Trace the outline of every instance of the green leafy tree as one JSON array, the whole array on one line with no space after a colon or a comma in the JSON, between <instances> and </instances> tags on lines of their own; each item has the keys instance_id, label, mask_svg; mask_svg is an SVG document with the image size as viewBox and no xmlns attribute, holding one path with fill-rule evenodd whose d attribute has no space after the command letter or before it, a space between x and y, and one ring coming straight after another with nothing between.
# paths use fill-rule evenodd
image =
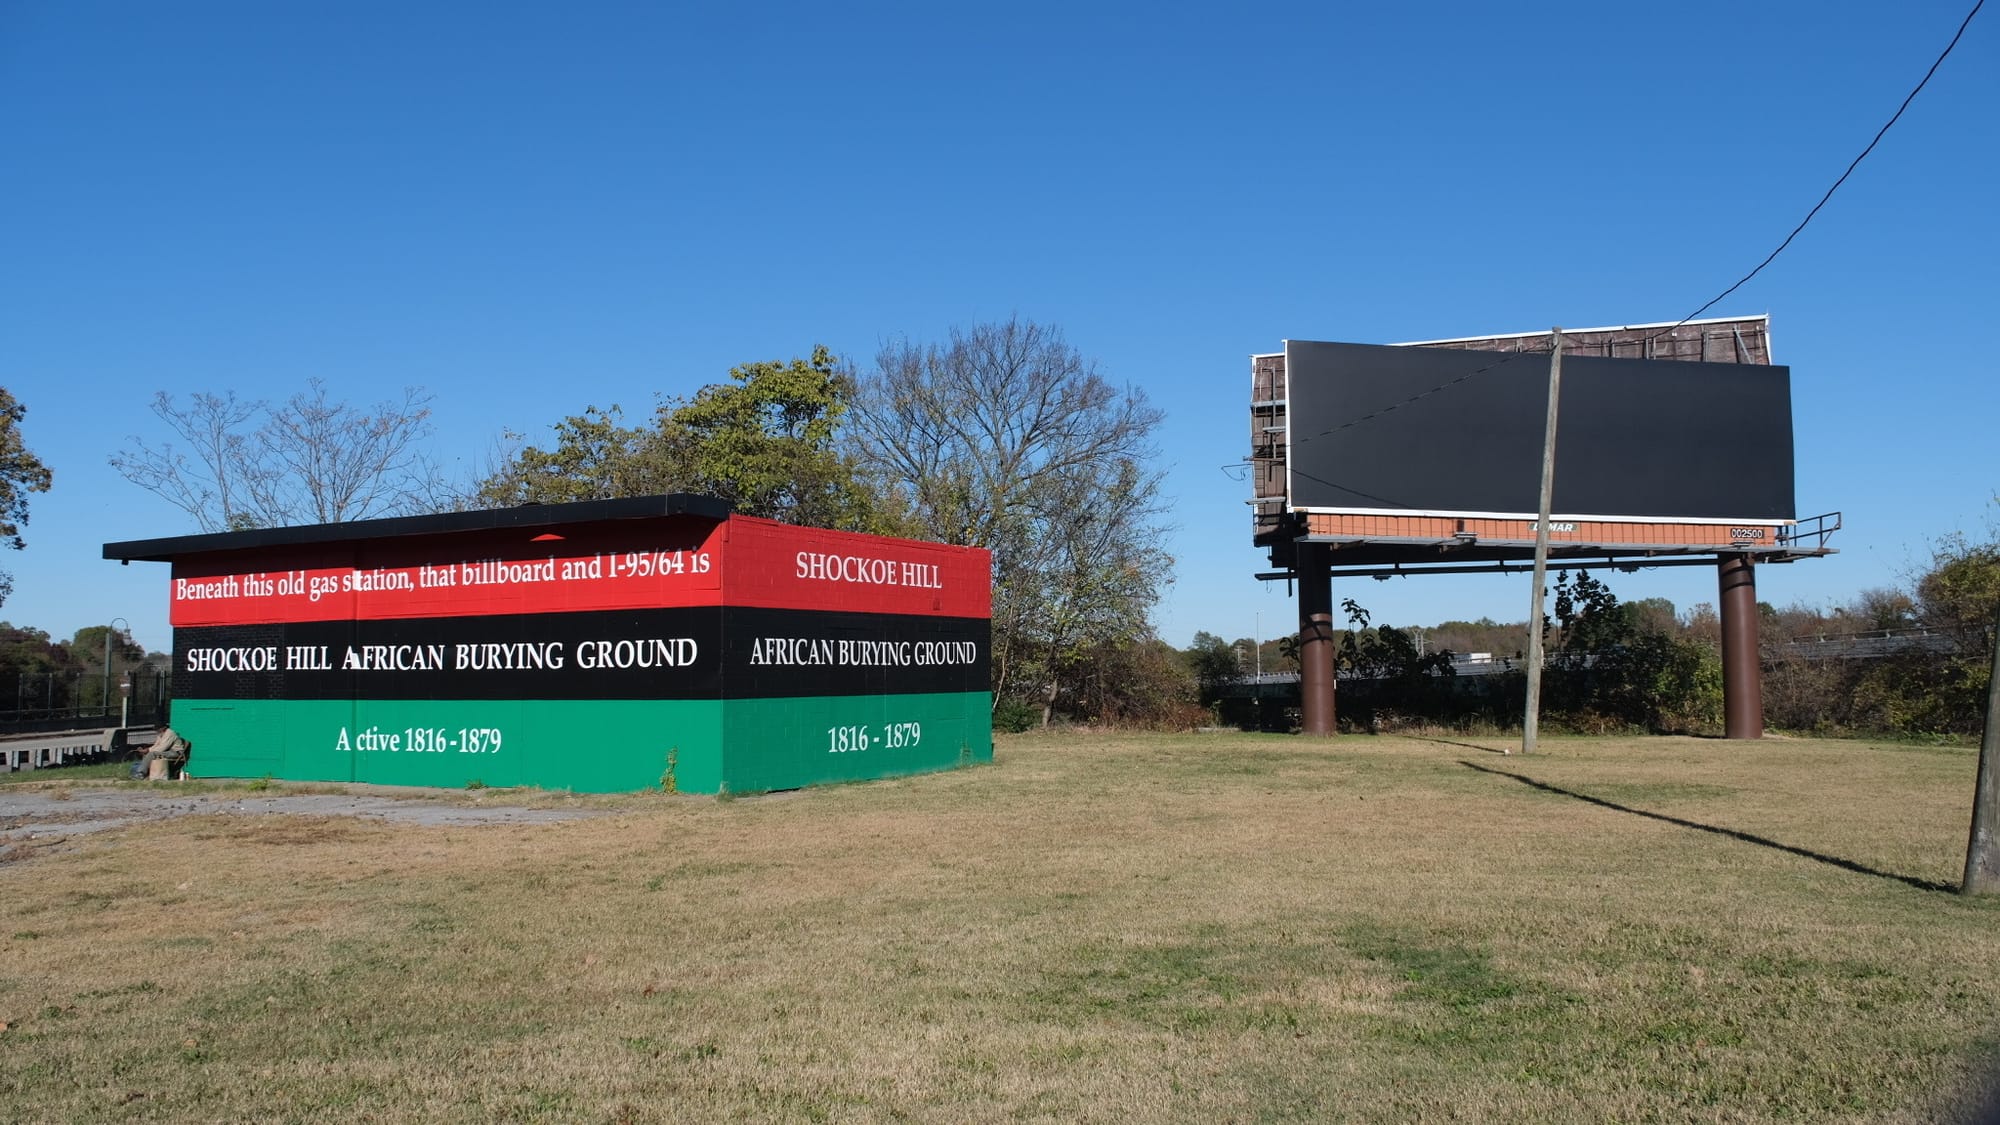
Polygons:
<instances>
[{"instance_id":1,"label":"green leafy tree","mask_svg":"<svg viewBox=\"0 0 2000 1125\"><path fill-rule=\"evenodd\" d=\"M1719 655L1709 644L1668 631L1677 627L1669 605L1621 604L1608 585L1582 570L1559 575L1554 606L1561 641L1550 661L1548 709L1585 728L1634 727L1656 730L1694 729L1713 724L1720 715L1722 682Z\"/></svg>"},{"instance_id":2,"label":"green leafy tree","mask_svg":"<svg viewBox=\"0 0 2000 1125\"><path fill-rule=\"evenodd\" d=\"M1915 616L1919 624L1944 631L1976 645L1988 635L2000 613L2000 536L1989 542L1975 542L1960 533L1942 539L1934 550L1930 568L1916 581Z\"/></svg>"},{"instance_id":3,"label":"green leafy tree","mask_svg":"<svg viewBox=\"0 0 2000 1125\"><path fill-rule=\"evenodd\" d=\"M483 506L508 507L531 503L549 504L670 492L676 490L680 473L667 460L655 433L644 428L623 426L621 409L615 405L602 409L588 405L582 414L570 416L553 425L553 439L547 448L521 445L508 458L507 463L481 483L477 495ZM519 442L522 435L510 434L509 439Z\"/></svg>"},{"instance_id":4,"label":"green leafy tree","mask_svg":"<svg viewBox=\"0 0 2000 1125\"><path fill-rule=\"evenodd\" d=\"M67 646L53 639L44 629L0 623L0 709L24 711L70 706L77 673L76 665Z\"/></svg>"},{"instance_id":5,"label":"green leafy tree","mask_svg":"<svg viewBox=\"0 0 2000 1125\"><path fill-rule=\"evenodd\" d=\"M1450 650L1428 650L1418 641L1419 631L1374 624L1370 612L1350 597L1341 602L1349 626L1335 637L1335 672L1347 681L1342 687L1341 721L1345 726L1375 731L1407 717L1440 715L1452 709L1452 678L1455 673Z\"/></svg>"},{"instance_id":6,"label":"green leafy tree","mask_svg":"<svg viewBox=\"0 0 2000 1125\"><path fill-rule=\"evenodd\" d=\"M0 620L0 674L14 675L45 675L67 668L70 662L68 652L44 630L31 627L18 627Z\"/></svg>"},{"instance_id":7,"label":"green leafy tree","mask_svg":"<svg viewBox=\"0 0 2000 1125\"><path fill-rule=\"evenodd\" d=\"M1461 653L1487 653L1499 658L1510 658L1523 651L1526 633L1525 623L1498 623L1487 616L1475 621L1456 620L1441 622L1429 631L1435 646Z\"/></svg>"},{"instance_id":8,"label":"green leafy tree","mask_svg":"<svg viewBox=\"0 0 2000 1125\"><path fill-rule=\"evenodd\" d=\"M1555 622L1560 631L1560 640L1550 664L1580 671L1602 655L1613 653L1637 633L1633 616L1627 613L1609 586L1586 571L1578 570L1558 574L1554 604Z\"/></svg>"},{"instance_id":9,"label":"green leafy tree","mask_svg":"<svg viewBox=\"0 0 2000 1125\"><path fill-rule=\"evenodd\" d=\"M1894 630L1910 628L1919 624L1919 607L1917 601L1907 592L1891 587L1864 589L1853 601L1844 614L1852 622L1849 629ZM1946 584L1950 586L1951 580L1946 578Z\"/></svg>"},{"instance_id":10,"label":"green leafy tree","mask_svg":"<svg viewBox=\"0 0 2000 1125\"><path fill-rule=\"evenodd\" d=\"M1912 645L1866 664L1852 690L1858 724L1914 735L1975 735L1983 728L1996 625L2000 625L2000 534L1982 542L1955 533L1936 542L1928 567L1915 580L1912 612L1915 623L1938 634L1939 646Z\"/></svg>"},{"instance_id":11,"label":"green leafy tree","mask_svg":"<svg viewBox=\"0 0 2000 1125\"><path fill-rule=\"evenodd\" d=\"M661 431L670 447L682 451L695 481L695 489L733 501L741 512L805 525L853 530L876 530L883 525L876 502L838 438L855 391L855 380L822 345L806 360L752 363L731 370L731 383L706 386L687 401L661 408Z\"/></svg>"},{"instance_id":12,"label":"green leafy tree","mask_svg":"<svg viewBox=\"0 0 2000 1125\"><path fill-rule=\"evenodd\" d=\"M1637 632L1672 635L1679 630L1679 614L1673 602L1664 598L1652 597L1625 603L1625 611L1630 617ZM1766 603L1759 603L1760 621L1769 621L1775 617L1775 610Z\"/></svg>"},{"instance_id":13,"label":"green leafy tree","mask_svg":"<svg viewBox=\"0 0 2000 1125\"><path fill-rule=\"evenodd\" d=\"M1229 688L1242 680L1241 663L1237 649L1219 636L1203 631L1196 633L1190 646L1182 655L1197 684L1199 701L1204 706L1211 706L1218 702Z\"/></svg>"},{"instance_id":14,"label":"green leafy tree","mask_svg":"<svg viewBox=\"0 0 2000 1125\"><path fill-rule=\"evenodd\" d=\"M1350 597L1341 602L1350 626L1340 637L1336 653L1336 669L1365 679L1416 682L1430 676L1450 676L1454 674L1451 651L1445 650L1422 652L1411 632L1389 626L1371 626L1371 614Z\"/></svg>"},{"instance_id":15,"label":"green leafy tree","mask_svg":"<svg viewBox=\"0 0 2000 1125\"><path fill-rule=\"evenodd\" d=\"M76 675L77 706L97 707L108 698L114 704L118 699L117 686L128 673L146 664L148 655L144 647L133 640L128 630L106 625L92 625L80 628L65 647L70 667ZM106 680L107 656L109 676ZM107 654L107 636L110 642Z\"/></svg>"},{"instance_id":16,"label":"green leafy tree","mask_svg":"<svg viewBox=\"0 0 2000 1125\"><path fill-rule=\"evenodd\" d=\"M745 364L729 371L729 382L705 386L688 398L669 399L656 407L652 426L626 427L618 407L589 408L558 423L549 446L522 446L479 487L478 497L487 504L551 503L681 491L708 494L734 502L739 512L807 525L865 531L899 530L838 438L854 394L854 379L825 347L816 347L809 359Z\"/></svg>"},{"instance_id":17,"label":"green leafy tree","mask_svg":"<svg viewBox=\"0 0 2000 1125\"><path fill-rule=\"evenodd\" d=\"M27 447L20 429L27 410L8 390L0 387L0 543L18 551L26 546L21 530L28 523L30 494L48 492L52 483L52 472ZM12 576L0 571L0 603L12 590Z\"/></svg>"}]
</instances>

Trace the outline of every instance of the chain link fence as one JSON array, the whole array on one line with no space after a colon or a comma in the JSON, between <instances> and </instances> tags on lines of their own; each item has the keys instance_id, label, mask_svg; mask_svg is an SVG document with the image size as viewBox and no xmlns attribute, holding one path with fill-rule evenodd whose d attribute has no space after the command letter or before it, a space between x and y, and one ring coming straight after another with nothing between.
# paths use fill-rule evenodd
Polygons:
<instances>
[{"instance_id":1,"label":"chain link fence","mask_svg":"<svg viewBox=\"0 0 2000 1125\"><path fill-rule=\"evenodd\" d=\"M68 670L49 672L0 672L0 732L45 730L66 726L164 726L171 694L171 675L148 665L111 673Z\"/></svg>"}]
</instances>

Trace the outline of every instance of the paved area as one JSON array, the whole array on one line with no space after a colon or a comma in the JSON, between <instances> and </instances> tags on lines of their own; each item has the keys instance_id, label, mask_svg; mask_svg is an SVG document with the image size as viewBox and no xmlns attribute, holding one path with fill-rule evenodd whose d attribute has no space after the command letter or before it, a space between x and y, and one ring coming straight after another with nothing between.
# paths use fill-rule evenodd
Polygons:
<instances>
[{"instance_id":1,"label":"paved area","mask_svg":"<svg viewBox=\"0 0 2000 1125\"><path fill-rule=\"evenodd\" d=\"M259 795L254 793L190 790L184 794L161 788L123 788L84 786L49 788L18 786L0 787L0 843L41 842L179 816L196 815L291 815L368 817L397 823L433 826L545 823L606 814L611 810L534 808L511 805L396 798L364 793Z\"/></svg>"}]
</instances>

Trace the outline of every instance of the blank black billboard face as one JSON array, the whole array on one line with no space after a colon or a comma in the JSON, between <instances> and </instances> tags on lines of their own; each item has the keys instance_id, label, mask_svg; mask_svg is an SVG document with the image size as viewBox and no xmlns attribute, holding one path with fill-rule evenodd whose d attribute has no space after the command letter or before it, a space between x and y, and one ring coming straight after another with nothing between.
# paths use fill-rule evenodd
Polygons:
<instances>
[{"instance_id":1,"label":"blank black billboard face","mask_svg":"<svg viewBox=\"0 0 2000 1125\"><path fill-rule=\"evenodd\" d=\"M1547 354L1287 341L1290 501L1292 508L1531 516L1537 511L1549 368ZM1740 521L1795 519L1791 412L1788 367L1577 356L1563 359L1553 512L1571 516Z\"/></svg>"}]
</instances>

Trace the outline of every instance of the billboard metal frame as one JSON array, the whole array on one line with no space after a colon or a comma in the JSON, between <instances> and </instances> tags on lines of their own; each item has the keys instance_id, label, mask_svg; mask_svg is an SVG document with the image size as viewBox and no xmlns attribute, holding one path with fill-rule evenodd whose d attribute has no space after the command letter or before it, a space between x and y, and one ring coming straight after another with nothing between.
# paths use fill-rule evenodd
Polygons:
<instances>
[{"instance_id":1,"label":"billboard metal frame","mask_svg":"<svg viewBox=\"0 0 2000 1125\"><path fill-rule=\"evenodd\" d=\"M1256 577L1297 584L1303 732L1326 737L1336 732L1332 577L1367 577L1379 579L1425 573L1511 573L1525 571L1535 555L1539 518L1519 512L1306 508L1293 503L1288 352L1252 354L1250 474L1254 543L1267 549L1273 570ZM1786 390L1785 515L1744 518L1698 512L1657 518L1625 513L1549 516L1549 569L1637 569L1704 564L1717 566L1722 630L1726 737L1752 740L1762 735L1761 679L1757 653L1755 563L1793 561L1832 554L1827 541L1842 525L1839 512L1800 519L1790 505L1790 418ZM1636 324L1563 331L1565 359L1576 356L1772 366L1768 316ZM1397 346L1548 355L1553 343L1549 331L1427 340Z\"/></svg>"},{"instance_id":2,"label":"billboard metal frame","mask_svg":"<svg viewBox=\"0 0 2000 1125\"><path fill-rule=\"evenodd\" d=\"M1291 484L1292 417L1285 352L1252 354L1252 470L1255 543L1268 549L1277 573L1259 577L1283 577L1295 569L1298 543L1325 544L1333 553L1335 573L1414 573L1432 569L1462 571L1469 564L1493 564L1496 569L1532 555L1537 520L1521 511L1428 510L1294 505ZM1560 513L1551 520L1551 557L1644 565L1648 559L1745 553L1758 561L1787 561L1831 553L1826 540L1839 525L1838 513L1801 519L1743 518L1715 515L1660 517L1626 514ZM1769 365L1772 360L1768 317L1762 315L1564 330L1566 358L1575 355ZM1392 346L1548 354L1548 332L1497 334L1411 342Z\"/></svg>"}]
</instances>

